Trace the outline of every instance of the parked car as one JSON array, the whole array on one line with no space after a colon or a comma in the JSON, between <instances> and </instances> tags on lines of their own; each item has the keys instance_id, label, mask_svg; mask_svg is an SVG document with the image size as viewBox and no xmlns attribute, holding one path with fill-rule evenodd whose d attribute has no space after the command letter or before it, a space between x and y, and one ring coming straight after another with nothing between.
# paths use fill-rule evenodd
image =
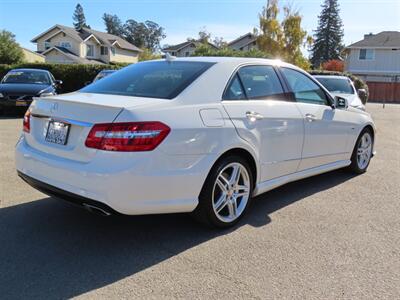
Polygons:
<instances>
[{"instance_id":1,"label":"parked car","mask_svg":"<svg viewBox=\"0 0 400 300\"><path fill-rule=\"evenodd\" d=\"M286 183L344 167L356 173L366 172L374 150L375 126L369 114L348 106L346 98L334 97L309 74L292 65L272 60L243 58L170 58L166 60L148 61L135 64L73 93L37 99L32 104L23 121L23 133L16 147L16 167L19 174L30 185L50 195L65 199L104 215L119 213L131 215L190 212L198 219L210 225L224 227L234 225L243 215L253 197Z\"/></svg>"},{"instance_id":2,"label":"parked car","mask_svg":"<svg viewBox=\"0 0 400 300\"><path fill-rule=\"evenodd\" d=\"M345 76L323 75L315 75L314 77L334 96L339 96L347 99L350 106L363 110L365 110L365 106L362 102L360 95L366 93L365 89L356 90L353 83L349 78Z\"/></svg>"},{"instance_id":3,"label":"parked car","mask_svg":"<svg viewBox=\"0 0 400 300\"><path fill-rule=\"evenodd\" d=\"M31 103L34 97L39 97L52 96L56 94L58 86L62 84L62 80L55 80L53 75L48 70L34 69L13 69L6 74L0 82L0 110L4 112L9 109L17 107L27 108Z\"/></svg>"},{"instance_id":4,"label":"parked car","mask_svg":"<svg viewBox=\"0 0 400 300\"><path fill-rule=\"evenodd\" d=\"M111 74L116 72L116 70L103 70L99 72L94 79L93 82L95 82L110 75L111 75Z\"/></svg>"}]
</instances>

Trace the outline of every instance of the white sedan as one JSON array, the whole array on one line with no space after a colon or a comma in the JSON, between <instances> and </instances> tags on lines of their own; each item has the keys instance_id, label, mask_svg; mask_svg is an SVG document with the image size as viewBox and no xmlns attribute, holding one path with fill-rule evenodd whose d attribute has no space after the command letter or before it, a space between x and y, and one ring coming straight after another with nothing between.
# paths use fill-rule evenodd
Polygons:
<instances>
[{"instance_id":1,"label":"white sedan","mask_svg":"<svg viewBox=\"0 0 400 300\"><path fill-rule=\"evenodd\" d=\"M353 83L349 78L345 76L327 75L313 75L333 96L340 96L338 97L346 98L349 105L358 109L365 110L365 106L360 98L359 94L365 94L367 90L363 89L356 90L356 89Z\"/></svg>"},{"instance_id":2,"label":"white sedan","mask_svg":"<svg viewBox=\"0 0 400 300\"><path fill-rule=\"evenodd\" d=\"M327 90L307 73L292 65L273 60L240 58L167 58L169 59L138 63L125 68L74 93L35 99L24 118L22 135L16 147L16 167L19 174L27 183L48 194L71 201L93 211L106 215L117 213L132 215L185 212L192 212L195 217L212 226L225 227L235 224L244 214L253 197L286 183L332 170L346 167L357 173L366 172L374 150L375 126L369 114L348 106L345 98L333 98Z\"/></svg>"}]
</instances>

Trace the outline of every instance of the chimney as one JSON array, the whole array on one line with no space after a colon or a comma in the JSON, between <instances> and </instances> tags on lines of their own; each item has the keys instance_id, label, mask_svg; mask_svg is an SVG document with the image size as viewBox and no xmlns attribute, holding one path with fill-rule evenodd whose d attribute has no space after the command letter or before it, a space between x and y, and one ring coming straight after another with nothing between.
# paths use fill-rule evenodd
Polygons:
<instances>
[{"instance_id":1,"label":"chimney","mask_svg":"<svg viewBox=\"0 0 400 300\"><path fill-rule=\"evenodd\" d=\"M364 39L368 39L374 36L374 35L371 31L369 34L365 34L364 37Z\"/></svg>"}]
</instances>

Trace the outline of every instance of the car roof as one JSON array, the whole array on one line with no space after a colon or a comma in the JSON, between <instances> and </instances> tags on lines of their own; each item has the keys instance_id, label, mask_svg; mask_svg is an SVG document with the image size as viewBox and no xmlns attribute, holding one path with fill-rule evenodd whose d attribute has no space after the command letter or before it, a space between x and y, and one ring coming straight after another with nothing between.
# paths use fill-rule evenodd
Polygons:
<instances>
[{"instance_id":1,"label":"car roof","mask_svg":"<svg viewBox=\"0 0 400 300\"><path fill-rule=\"evenodd\" d=\"M350 80L350 78L346 76L340 75L313 75L313 77L318 78L324 78L339 79L343 79Z\"/></svg>"},{"instance_id":2,"label":"car roof","mask_svg":"<svg viewBox=\"0 0 400 300\"><path fill-rule=\"evenodd\" d=\"M51 73L47 70L40 69L26 68L16 68L18 69L13 69L8 72L17 71L35 71L42 72Z\"/></svg>"},{"instance_id":3,"label":"car roof","mask_svg":"<svg viewBox=\"0 0 400 300\"><path fill-rule=\"evenodd\" d=\"M257 63L274 65L285 66L293 68L300 69L295 66L277 59L254 58L242 57L215 57L209 56L211 57L177 57L172 61L181 61L206 62L222 64L227 64L238 65L248 63ZM145 61L143 63L150 62L159 61L163 61L166 59L157 59L159 60Z\"/></svg>"}]
</instances>

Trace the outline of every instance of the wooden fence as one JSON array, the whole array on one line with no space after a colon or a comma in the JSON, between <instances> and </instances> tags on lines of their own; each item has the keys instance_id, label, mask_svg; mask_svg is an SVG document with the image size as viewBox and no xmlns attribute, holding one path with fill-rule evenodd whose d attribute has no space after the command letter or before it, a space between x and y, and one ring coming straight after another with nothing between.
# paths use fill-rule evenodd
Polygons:
<instances>
[{"instance_id":1,"label":"wooden fence","mask_svg":"<svg viewBox=\"0 0 400 300\"><path fill-rule=\"evenodd\" d=\"M367 81L367 84L369 88L369 101L376 101L390 103L400 103L400 82L375 82Z\"/></svg>"}]
</instances>

